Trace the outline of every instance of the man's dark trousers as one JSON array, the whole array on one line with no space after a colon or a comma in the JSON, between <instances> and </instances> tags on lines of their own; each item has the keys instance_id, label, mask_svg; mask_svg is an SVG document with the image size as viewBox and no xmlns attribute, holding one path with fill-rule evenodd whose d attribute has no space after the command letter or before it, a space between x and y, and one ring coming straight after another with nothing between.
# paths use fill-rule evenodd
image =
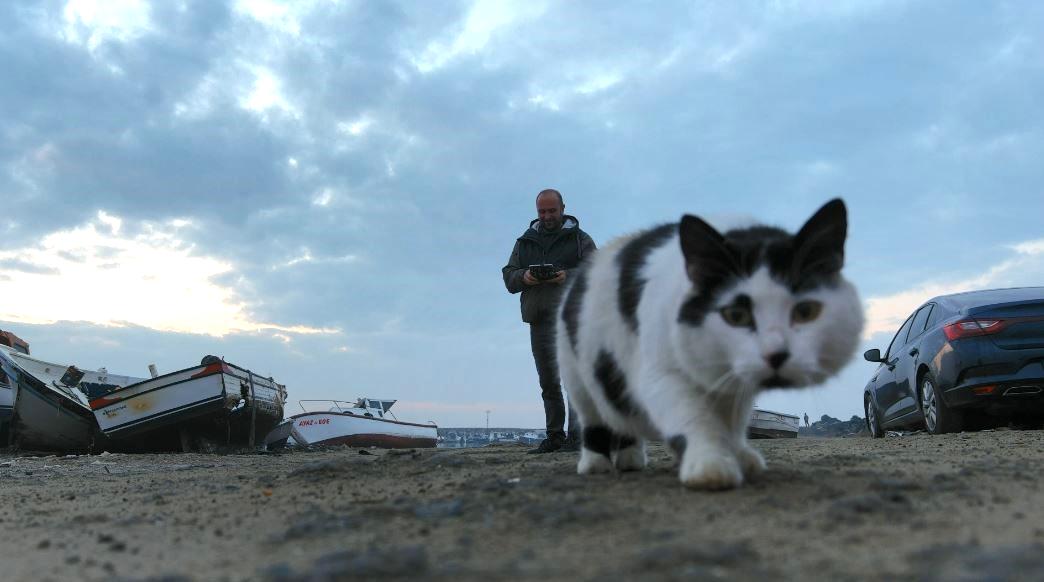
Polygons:
<instances>
[{"instance_id":1,"label":"man's dark trousers","mask_svg":"<svg viewBox=\"0 0 1044 582\"><path fill-rule=\"evenodd\" d=\"M557 364L555 345L555 323L553 317L539 322L530 323L531 346L541 388L546 420L546 430L548 438L565 438L566 405L563 396ZM570 405L569 416L569 436L574 439L579 437L575 413Z\"/></svg>"}]
</instances>

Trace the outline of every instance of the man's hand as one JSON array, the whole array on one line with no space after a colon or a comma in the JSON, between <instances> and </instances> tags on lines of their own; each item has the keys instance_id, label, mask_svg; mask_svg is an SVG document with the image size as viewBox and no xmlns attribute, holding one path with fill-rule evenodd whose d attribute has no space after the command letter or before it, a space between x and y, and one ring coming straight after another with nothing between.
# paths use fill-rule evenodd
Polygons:
<instances>
[{"instance_id":1,"label":"man's hand","mask_svg":"<svg viewBox=\"0 0 1044 582\"><path fill-rule=\"evenodd\" d=\"M527 269L524 273L523 278L523 283L528 286L540 285L544 281L541 281L532 276L531 272Z\"/></svg>"},{"instance_id":2,"label":"man's hand","mask_svg":"<svg viewBox=\"0 0 1044 582\"><path fill-rule=\"evenodd\" d=\"M556 276L554 278L547 281L548 282L556 284L561 284L565 282L567 274L566 270L562 270L557 272Z\"/></svg>"}]
</instances>

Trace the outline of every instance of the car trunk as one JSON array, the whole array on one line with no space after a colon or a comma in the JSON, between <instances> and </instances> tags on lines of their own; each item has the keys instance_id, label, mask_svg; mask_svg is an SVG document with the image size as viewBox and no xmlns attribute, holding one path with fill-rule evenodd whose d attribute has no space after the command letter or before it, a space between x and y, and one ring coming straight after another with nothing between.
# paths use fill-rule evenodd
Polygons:
<instances>
[{"instance_id":1,"label":"car trunk","mask_svg":"<svg viewBox=\"0 0 1044 582\"><path fill-rule=\"evenodd\" d=\"M977 319L997 318L1005 321L1005 326L998 332L986 336L999 348L1012 350L1021 349L1037 349L1044 348L1044 299L1036 300L1018 301L979 307L968 310L968 315Z\"/></svg>"}]
</instances>

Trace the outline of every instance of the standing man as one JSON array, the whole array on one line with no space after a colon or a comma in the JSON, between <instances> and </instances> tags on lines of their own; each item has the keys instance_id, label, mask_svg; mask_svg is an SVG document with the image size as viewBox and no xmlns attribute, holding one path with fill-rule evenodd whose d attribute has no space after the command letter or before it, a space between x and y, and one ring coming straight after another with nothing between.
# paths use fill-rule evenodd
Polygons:
<instances>
[{"instance_id":1,"label":"standing man","mask_svg":"<svg viewBox=\"0 0 1044 582\"><path fill-rule=\"evenodd\" d=\"M508 263L502 270L505 285L510 293L521 293L521 319L530 326L531 347L539 378L545 413L547 438L528 453L547 453L560 450L579 450L579 431L574 412L570 409L568 440L565 431L566 411L555 354L555 312L563 285L585 257L591 255L596 247L591 237L581 230L575 217L564 214L565 206L561 194L555 189L544 189L536 196L536 206L538 217L516 241ZM554 265L550 273L530 270L529 265Z\"/></svg>"}]
</instances>

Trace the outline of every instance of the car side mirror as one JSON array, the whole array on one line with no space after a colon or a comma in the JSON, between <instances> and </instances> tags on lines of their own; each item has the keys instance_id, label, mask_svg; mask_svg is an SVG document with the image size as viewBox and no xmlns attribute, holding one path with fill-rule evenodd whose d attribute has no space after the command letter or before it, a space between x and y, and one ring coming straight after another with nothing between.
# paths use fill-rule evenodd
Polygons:
<instances>
[{"instance_id":1,"label":"car side mirror","mask_svg":"<svg viewBox=\"0 0 1044 582\"><path fill-rule=\"evenodd\" d=\"M879 363L883 361L880 350L876 348L865 351L863 356L866 361Z\"/></svg>"}]
</instances>

